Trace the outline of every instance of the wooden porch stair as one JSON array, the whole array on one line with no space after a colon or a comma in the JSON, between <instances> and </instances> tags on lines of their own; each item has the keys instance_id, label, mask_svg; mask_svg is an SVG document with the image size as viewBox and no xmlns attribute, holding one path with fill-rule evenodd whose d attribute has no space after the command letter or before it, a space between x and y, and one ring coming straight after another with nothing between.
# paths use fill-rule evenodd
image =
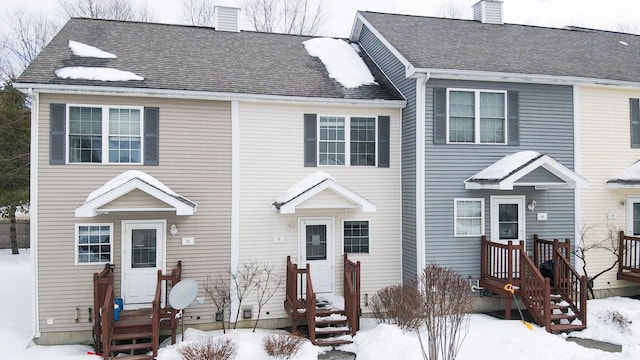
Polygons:
<instances>
[{"instance_id":1,"label":"wooden porch stair","mask_svg":"<svg viewBox=\"0 0 640 360\"><path fill-rule=\"evenodd\" d=\"M359 329L359 320L361 312L360 303L360 263L351 262L345 254L344 259L344 296L345 304L344 309L331 308L329 303L317 299L314 293L308 263L306 268L298 268L287 256L286 293L284 307L292 323L292 333L297 334L297 327L300 322L306 321L311 342L315 345L322 346L337 346L352 343L352 338Z\"/></svg>"},{"instance_id":2,"label":"wooden porch stair","mask_svg":"<svg viewBox=\"0 0 640 360\"><path fill-rule=\"evenodd\" d=\"M534 235L534 259L529 258L524 247L524 242L503 244L487 241L486 237L482 237L481 264L481 276L480 285L490 291L505 297L505 318L510 319L513 296L503 288L507 284L513 284L515 291L515 298L521 298L526 308L537 324L543 327L549 332L556 333L582 330L586 328L586 278L578 274L571 264L569 258L571 247L568 239L563 242L539 239L538 235ZM553 260L553 279L543 277L538 269L539 265L549 260Z\"/></svg>"},{"instance_id":3,"label":"wooden porch stair","mask_svg":"<svg viewBox=\"0 0 640 360\"><path fill-rule=\"evenodd\" d=\"M181 280L181 260L176 267L167 275L163 275L161 271L158 272L156 291L151 310L147 309L121 312L118 321L114 320L113 266L107 264L102 272L94 274L94 305L98 310L95 317L94 332L95 350L106 360L110 359L117 355L117 359L130 360L147 360L154 359L157 355L161 331L168 331L171 335L172 345L176 340L176 332L178 321L175 316L177 311L168 305L168 296L170 288ZM164 303L161 298L163 292L165 296Z\"/></svg>"}]
</instances>

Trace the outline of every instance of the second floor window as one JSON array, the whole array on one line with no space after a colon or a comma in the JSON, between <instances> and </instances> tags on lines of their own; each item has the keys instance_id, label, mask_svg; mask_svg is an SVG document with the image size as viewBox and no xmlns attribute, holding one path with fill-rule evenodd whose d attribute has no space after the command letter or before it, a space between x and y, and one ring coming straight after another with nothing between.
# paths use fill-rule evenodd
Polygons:
<instances>
[{"instance_id":1,"label":"second floor window","mask_svg":"<svg viewBox=\"0 0 640 360\"><path fill-rule=\"evenodd\" d=\"M68 132L69 163L129 163L138 164L142 163L142 107L109 107L69 106Z\"/></svg>"},{"instance_id":2,"label":"second floor window","mask_svg":"<svg viewBox=\"0 0 640 360\"><path fill-rule=\"evenodd\" d=\"M450 89L448 93L448 143L472 143L495 144L506 144L506 92L498 91L458 90Z\"/></svg>"},{"instance_id":3,"label":"second floor window","mask_svg":"<svg viewBox=\"0 0 640 360\"><path fill-rule=\"evenodd\" d=\"M350 117L350 118L339 116L319 116L319 136L318 147L319 165L340 165L363 166L376 166L376 117Z\"/></svg>"}]
</instances>

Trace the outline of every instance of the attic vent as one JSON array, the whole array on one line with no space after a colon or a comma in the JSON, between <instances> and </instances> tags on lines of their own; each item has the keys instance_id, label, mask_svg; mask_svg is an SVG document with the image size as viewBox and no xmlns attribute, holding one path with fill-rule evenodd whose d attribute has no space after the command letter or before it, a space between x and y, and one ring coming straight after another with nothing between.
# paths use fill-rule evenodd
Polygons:
<instances>
[{"instance_id":1,"label":"attic vent","mask_svg":"<svg viewBox=\"0 0 640 360\"><path fill-rule=\"evenodd\" d=\"M238 8L231 7L215 6L214 11L214 28L217 30L224 31L239 32L240 30L239 25L240 9Z\"/></svg>"},{"instance_id":2,"label":"attic vent","mask_svg":"<svg viewBox=\"0 0 640 360\"><path fill-rule=\"evenodd\" d=\"M502 1L494 0L482 0L473 5L474 20L479 21L483 23L498 24L503 24L502 5L503 5Z\"/></svg>"}]
</instances>

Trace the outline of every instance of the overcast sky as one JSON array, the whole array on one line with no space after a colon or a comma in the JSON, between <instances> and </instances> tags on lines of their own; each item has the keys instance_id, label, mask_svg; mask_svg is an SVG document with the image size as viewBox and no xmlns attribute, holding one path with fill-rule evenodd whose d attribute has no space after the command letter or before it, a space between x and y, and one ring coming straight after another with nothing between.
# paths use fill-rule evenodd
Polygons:
<instances>
[{"instance_id":1,"label":"overcast sky","mask_svg":"<svg viewBox=\"0 0 640 360\"><path fill-rule=\"evenodd\" d=\"M623 29L634 32L640 32L640 0L503 0L504 22L511 23L558 27L563 27L569 25L611 30ZM364 10L419 15L437 16L444 2L450 1L458 4L465 12L465 18L471 18L471 6L478 0L319 0L324 2L328 11L328 20L318 35L338 36L345 37L349 34L356 10ZM57 0L0 0L0 20L18 6L34 11L44 11L55 16L60 13ZM158 22L179 23L182 11L182 0L146 0ZM238 4L238 0L213 0L224 5ZM144 0L131 0L135 2Z\"/></svg>"}]
</instances>

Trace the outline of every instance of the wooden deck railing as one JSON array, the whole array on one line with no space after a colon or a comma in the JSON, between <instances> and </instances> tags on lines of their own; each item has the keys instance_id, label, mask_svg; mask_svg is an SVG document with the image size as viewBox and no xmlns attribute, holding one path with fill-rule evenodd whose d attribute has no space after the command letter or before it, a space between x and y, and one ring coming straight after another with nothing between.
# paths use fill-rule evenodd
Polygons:
<instances>
[{"instance_id":1,"label":"wooden deck railing","mask_svg":"<svg viewBox=\"0 0 640 360\"><path fill-rule=\"evenodd\" d=\"M623 231L619 231L618 264L618 270L617 279L636 282L640 282L640 237L625 235Z\"/></svg>"},{"instance_id":2,"label":"wooden deck railing","mask_svg":"<svg viewBox=\"0 0 640 360\"><path fill-rule=\"evenodd\" d=\"M311 278L309 265L307 262L306 267L306 314L310 341L315 345L316 337L316 296L313 289L312 279Z\"/></svg>"},{"instance_id":3,"label":"wooden deck railing","mask_svg":"<svg viewBox=\"0 0 640 360\"><path fill-rule=\"evenodd\" d=\"M161 330L165 329L169 329L171 333L171 343L175 345L176 339L176 331L178 324L178 320L176 317L178 311L169 305L169 297L170 289L174 286L181 280L182 262L178 261L176 268L172 269L171 274L163 275L161 270L158 270L157 277L157 282L155 295L152 304L152 346L153 356L156 357L158 351L160 335ZM164 293L164 302L162 302L162 293Z\"/></svg>"},{"instance_id":4,"label":"wooden deck railing","mask_svg":"<svg viewBox=\"0 0 640 360\"><path fill-rule=\"evenodd\" d=\"M284 303L285 309L289 315L292 323L292 333L297 334L297 322L305 318L305 314L300 312L301 309L306 309L305 299L305 293L307 270L306 268L298 268L296 264L292 263L290 256L287 256L286 277L286 295Z\"/></svg>"},{"instance_id":5,"label":"wooden deck railing","mask_svg":"<svg viewBox=\"0 0 640 360\"><path fill-rule=\"evenodd\" d=\"M505 281L519 287L520 277L520 267L518 261L520 253L524 252L524 242L520 241L517 245L510 241L506 244L498 243L486 240L486 236L482 236L481 245L481 282L493 281L502 283Z\"/></svg>"},{"instance_id":6,"label":"wooden deck railing","mask_svg":"<svg viewBox=\"0 0 640 360\"><path fill-rule=\"evenodd\" d=\"M102 272L93 274L94 304L94 319L93 334L96 353L103 353L103 329L108 330L113 326L113 311L114 291L113 284L114 280L113 271L113 265L109 264L106 264ZM109 301L110 305L111 317L102 310L105 305L105 301Z\"/></svg>"},{"instance_id":7,"label":"wooden deck railing","mask_svg":"<svg viewBox=\"0 0 640 360\"><path fill-rule=\"evenodd\" d=\"M554 246L557 246L562 252L565 257L569 259L571 252L571 244L570 239L566 238L564 242L559 242L555 245L556 240L549 240L541 239L538 234L534 234L533 237L534 241L533 248L534 259L533 261L535 265L539 267L542 263L553 259Z\"/></svg>"},{"instance_id":8,"label":"wooden deck railing","mask_svg":"<svg viewBox=\"0 0 640 360\"><path fill-rule=\"evenodd\" d=\"M101 335L102 349L103 359L108 360L109 358L111 342L111 337L113 333L114 321L114 296L113 283L108 285L103 303L100 308L101 320Z\"/></svg>"},{"instance_id":9,"label":"wooden deck railing","mask_svg":"<svg viewBox=\"0 0 640 360\"><path fill-rule=\"evenodd\" d=\"M587 281L586 276L580 275L577 271L571 264L569 258L565 256L559 242L555 240L553 261L554 265L554 287L557 293L569 303L570 307L582 324L585 328L587 324L587 310Z\"/></svg>"},{"instance_id":10,"label":"wooden deck railing","mask_svg":"<svg viewBox=\"0 0 640 360\"><path fill-rule=\"evenodd\" d=\"M361 309L360 304L360 261L354 263L347 258L347 254L344 254L344 289L345 311L347 318L348 318L352 336L354 336L359 329L359 321Z\"/></svg>"},{"instance_id":11,"label":"wooden deck railing","mask_svg":"<svg viewBox=\"0 0 640 360\"><path fill-rule=\"evenodd\" d=\"M550 279L542 276L534 263L523 251L520 255L521 281L521 294L523 301L529 312L538 324L543 324L547 331L551 331L550 286Z\"/></svg>"}]
</instances>

